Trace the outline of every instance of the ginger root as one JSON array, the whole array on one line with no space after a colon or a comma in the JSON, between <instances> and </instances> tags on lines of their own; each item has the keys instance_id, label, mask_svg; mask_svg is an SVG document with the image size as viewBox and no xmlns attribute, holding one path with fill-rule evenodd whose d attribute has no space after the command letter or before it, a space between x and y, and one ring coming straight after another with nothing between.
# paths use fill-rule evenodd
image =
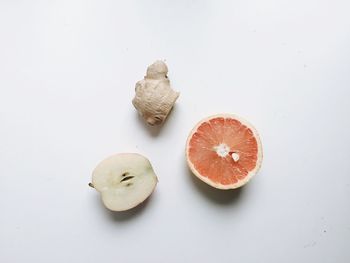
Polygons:
<instances>
[{"instance_id":1,"label":"ginger root","mask_svg":"<svg viewBox=\"0 0 350 263\"><path fill-rule=\"evenodd\" d=\"M137 82L135 88L135 96L132 102L134 106L140 114L149 125L157 125L163 123L170 112L177 99L180 93L175 91L170 87L170 82L167 76L168 70L167 65L162 61L158 60L148 67L144 79Z\"/></svg>"}]
</instances>

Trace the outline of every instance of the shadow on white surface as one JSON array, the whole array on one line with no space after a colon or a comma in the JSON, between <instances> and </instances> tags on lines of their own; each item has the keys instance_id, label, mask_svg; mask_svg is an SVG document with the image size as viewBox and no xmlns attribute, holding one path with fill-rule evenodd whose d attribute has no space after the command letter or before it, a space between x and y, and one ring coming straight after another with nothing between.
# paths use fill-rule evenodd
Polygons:
<instances>
[{"instance_id":1,"label":"shadow on white surface","mask_svg":"<svg viewBox=\"0 0 350 263\"><path fill-rule=\"evenodd\" d=\"M203 182L194 175L193 174L189 168L187 167L186 172L187 170L187 176L194 186L194 188L196 188L200 194L214 203L221 205L232 205L238 202L244 192L244 187L238 188L239 189L225 190L220 190L210 186Z\"/></svg>"},{"instance_id":2,"label":"shadow on white surface","mask_svg":"<svg viewBox=\"0 0 350 263\"><path fill-rule=\"evenodd\" d=\"M142 203L139 205L129 210L125 211L115 212L117 211L112 211L106 208L103 204L101 199L99 195L95 195L95 201L99 203L95 205L98 206L101 211L101 213L104 213L111 221L116 222L122 223L125 222L130 221L139 217L144 213L147 208L149 202L151 202L155 194L156 196L156 192L153 193L153 194Z\"/></svg>"}]
</instances>

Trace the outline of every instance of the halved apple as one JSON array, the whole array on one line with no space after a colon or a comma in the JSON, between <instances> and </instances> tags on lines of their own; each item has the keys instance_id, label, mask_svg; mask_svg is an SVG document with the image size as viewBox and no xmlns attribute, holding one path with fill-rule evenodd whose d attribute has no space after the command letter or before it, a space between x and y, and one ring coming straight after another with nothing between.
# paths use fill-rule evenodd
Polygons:
<instances>
[{"instance_id":1,"label":"halved apple","mask_svg":"<svg viewBox=\"0 0 350 263\"><path fill-rule=\"evenodd\" d=\"M121 153L109 157L101 162L94 170L92 176L92 181L89 185L101 193L101 197L104 205L109 209L113 211L124 211L135 207L141 203L151 195L155 188L158 181L151 164L149 160L140 154L132 153Z\"/></svg>"}]
</instances>

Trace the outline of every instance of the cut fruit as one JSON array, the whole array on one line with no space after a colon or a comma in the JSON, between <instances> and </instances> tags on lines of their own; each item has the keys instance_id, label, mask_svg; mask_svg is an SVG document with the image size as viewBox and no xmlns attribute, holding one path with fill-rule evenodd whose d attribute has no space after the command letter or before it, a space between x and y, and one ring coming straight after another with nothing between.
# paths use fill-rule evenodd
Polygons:
<instances>
[{"instance_id":1,"label":"cut fruit","mask_svg":"<svg viewBox=\"0 0 350 263\"><path fill-rule=\"evenodd\" d=\"M206 118L198 123L191 132L187 140L186 151L187 162L192 172L200 179L211 186L220 189L234 189L244 185L257 173L260 168L263 156L261 142L258 134L255 128L245 120L235 115L229 114L221 114Z\"/></svg>"},{"instance_id":2,"label":"cut fruit","mask_svg":"<svg viewBox=\"0 0 350 263\"><path fill-rule=\"evenodd\" d=\"M114 155L100 162L93 172L91 186L101 193L102 201L107 208L113 211L124 211L132 208L140 204L151 195L155 188L158 180L148 159L139 154L133 153L123 153Z\"/></svg>"}]
</instances>

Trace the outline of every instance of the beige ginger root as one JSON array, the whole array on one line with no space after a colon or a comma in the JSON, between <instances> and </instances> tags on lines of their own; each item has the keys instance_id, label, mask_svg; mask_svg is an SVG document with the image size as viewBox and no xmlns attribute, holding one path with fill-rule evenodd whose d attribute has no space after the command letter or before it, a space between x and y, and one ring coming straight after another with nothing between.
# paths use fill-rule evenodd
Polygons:
<instances>
[{"instance_id":1,"label":"beige ginger root","mask_svg":"<svg viewBox=\"0 0 350 263\"><path fill-rule=\"evenodd\" d=\"M170 82L167 76L168 70L167 65L162 61L158 60L148 67L145 78L137 82L135 88L135 96L132 102L135 107L139 113L145 120L149 125L157 125L163 123L166 118L167 117L179 95L179 92L174 91L170 86Z\"/></svg>"}]
</instances>

